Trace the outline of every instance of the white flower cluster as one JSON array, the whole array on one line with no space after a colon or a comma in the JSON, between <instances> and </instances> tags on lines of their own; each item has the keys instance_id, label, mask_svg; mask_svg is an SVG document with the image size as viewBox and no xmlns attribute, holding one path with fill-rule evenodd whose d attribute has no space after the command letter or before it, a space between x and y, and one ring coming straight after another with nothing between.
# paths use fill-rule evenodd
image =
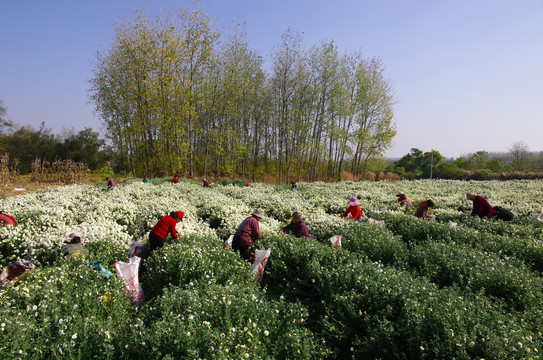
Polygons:
<instances>
[{"instance_id":1,"label":"white flower cluster","mask_svg":"<svg viewBox=\"0 0 543 360\"><path fill-rule=\"evenodd\" d=\"M256 184L250 187L240 187L232 185L203 188L200 184L190 183L152 185L137 183L119 186L114 191L105 191L92 186L66 186L2 199L0 209L15 217L21 225L16 227L0 227L0 245L2 249L11 249L12 256L3 255L0 259L4 265L15 257L33 257L41 252L58 249L72 232L80 232L85 243L106 242L127 249L131 239L145 241L149 231L160 218L170 212L179 210L185 213L184 221L176 226L181 238L189 236L202 236L224 239L235 232L241 222L257 208L263 208L267 216L260 222L261 234L275 233L289 222L291 213L299 210L309 227L318 224L320 228L337 224L341 213L347 208L347 201L354 196L358 197L363 212L401 212L406 211L397 204L395 194L401 190L409 197L415 207L421 201L430 198L436 203L432 214L455 214L458 206L463 206L469 210L472 205L465 197L466 191L484 196L493 205L500 205L523 216L530 216L543 212L543 181L538 180L501 182L497 181L468 182L441 180L423 181L376 182L300 183L300 193L283 186Z\"/></svg>"}]
</instances>

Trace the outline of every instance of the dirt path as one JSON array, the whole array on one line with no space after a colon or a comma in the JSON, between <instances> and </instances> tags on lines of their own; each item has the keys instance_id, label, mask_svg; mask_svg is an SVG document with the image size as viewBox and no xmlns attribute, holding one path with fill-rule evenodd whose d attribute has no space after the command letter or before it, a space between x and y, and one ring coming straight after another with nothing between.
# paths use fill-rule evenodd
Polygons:
<instances>
[{"instance_id":1,"label":"dirt path","mask_svg":"<svg viewBox=\"0 0 543 360\"><path fill-rule=\"evenodd\" d=\"M67 184L58 183L33 182L23 176L18 176L15 180L8 183L2 186L0 184L0 200L11 196L15 196L30 192L33 192L54 187L59 186L63 186ZM81 182L89 185L94 185L98 180L93 178L88 178ZM18 189L26 189L23 191L15 191Z\"/></svg>"}]
</instances>

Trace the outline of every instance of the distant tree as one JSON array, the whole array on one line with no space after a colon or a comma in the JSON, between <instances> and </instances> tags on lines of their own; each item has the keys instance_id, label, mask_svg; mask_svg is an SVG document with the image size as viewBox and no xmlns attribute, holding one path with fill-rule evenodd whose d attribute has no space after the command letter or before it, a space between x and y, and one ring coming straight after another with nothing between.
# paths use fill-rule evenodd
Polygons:
<instances>
[{"instance_id":1,"label":"distant tree","mask_svg":"<svg viewBox=\"0 0 543 360\"><path fill-rule=\"evenodd\" d=\"M509 149L509 154L514 158L522 158L527 157L529 153L529 149L527 144L526 143L522 141L517 141L519 142L514 142Z\"/></svg>"},{"instance_id":2,"label":"distant tree","mask_svg":"<svg viewBox=\"0 0 543 360\"><path fill-rule=\"evenodd\" d=\"M403 168L405 174L411 173L418 178L424 178L437 177L441 169L444 165L444 157L437 151L433 150L430 152L424 152L416 148L412 148L409 154L406 155L396 162L395 165L398 168Z\"/></svg>"},{"instance_id":3,"label":"distant tree","mask_svg":"<svg viewBox=\"0 0 543 360\"><path fill-rule=\"evenodd\" d=\"M488 169L492 172L501 172L505 170L505 166L501 160L496 158L493 159L487 162L486 167Z\"/></svg>"},{"instance_id":4,"label":"distant tree","mask_svg":"<svg viewBox=\"0 0 543 360\"><path fill-rule=\"evenodd\" d=\"M513 143L509 149L509 153L512 157L513 167L517 170L524 170L526 166L526 158L528 157L529 151L528 145L524 141L519 141Z\"/></svg>"},{"instance_id":5,"label":"distant tree","mask_svg":"<svg viewBox=\"0 0 543 360\"><path fill-rule=\"evenodd\" d=\"M489 155L487 151L477 151L477 152L471 155L468 161L471 169L474 170L480 169L484 169L486 168L489 157Z\"/></svg>"},{"instance_id":6,"label":"distant tree","mask_svg":"<svg viewBox=\"0 0 543 360\"><path fill-rule=\"evenodd\" d=\"M7 113L7 109L5 108L3 104L4 102L1 98L0 101L0 133L2 132L4 127L11 127L14 125L9 121L8 121L6 117ZM1 147L0 149L1 151Z\"/></svg>"},{"instance_id":7,"label":"distant tree","mask_svg":"<svg viewBox=\"0 0 543 360\"><path fill-rule=\"evenodd\" d=\"M422 156L423 152L416 148L412 148L409 154L404 155L401 159L395 162L395 167L403 169L405 174L412 173L414 176L419 177L422 175L422 170L420 167L419 161L418 159Z\"/></svg>"},{"instance_id":8,"label":"distant tree","mask_svg":"<svg viewBox=\"0 0 543 360\"><path fill-rule=\"evenodd\" d=\"M106 158L105 152L103 148L105 145L105 141L99 138L99 133L95 132L90 128L86 128L77 133L71 132L65 136L62 142L59 142L58 149L59 156L63 159L70 159L76 162L86 163L90 170L96 170L100 168L104 165Z\"/></svg>"},{"instance_id":9,"label":"distant tree","mask_svg":"<svg viewBox=\"0 0 543 360\"><path fill-rule=\"evenodd\" d=\"M31 164L36 157L38 157L43 160L54 161L58 154L57 149L58 142L53 134L51 134L51 129L46 128L43 121L38 131L29 126L20 127L8 134L2 135L2 141L3 149L10 154L10 161L12 161L12 166L16 167L20 172L24 174L30 171Z\"/></svg>"},{"instance_id":10,"label":"distant tree","mask_svg":"<svg viewBox=\"0 0 543 360\"><path fill-rule=\"evenodd\" d=\"M464 158L465 157L458 157L458 158L453 161L452 160L452 165L456 166L459 169L466 169L470 166L469 165Z\"/></svg>"}]
</instances>

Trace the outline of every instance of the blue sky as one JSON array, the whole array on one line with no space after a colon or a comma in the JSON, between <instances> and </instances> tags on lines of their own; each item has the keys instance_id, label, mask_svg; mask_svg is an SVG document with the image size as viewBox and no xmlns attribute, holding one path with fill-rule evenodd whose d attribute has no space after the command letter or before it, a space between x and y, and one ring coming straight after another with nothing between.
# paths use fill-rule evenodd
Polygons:
<instances>
[{"instance_id":1,"label":"blue sky","mask_svg":"<svg viewBox=\"0 0 543 360\"><path fill-rule=\"evenodd\" d=\"M387 157L401 157L414 147L424 151L437 150L447 157L455 157L475 151L507 151L514 142L523 141L531 151L543 151L543 4L542 0L460 0L454 1L418 0L409 1L399 0L266 0L203 0L199 3L223 33L232 22L245 23L250 46L259 51L267 61L284 31L290 27L303 33L304 44L308 48L322 40L333 40L343 53L361 50L365 56L381 58L386 68L385 75L393 82L396 101L395 117L398 133ZM100 119L93 114L93 106L87 102L88 80L92 75L97 52L107 50L113 37L114 23L129 21L139 7L151 16L193 6L191 1L143 0L101 0L85 1L63 0L0 0L0 97L8 111L7 118L13 122L38 128L42 121L57 134L64 128L79 130L88 127L101 131Z\"/></svg>"}]
</instances>

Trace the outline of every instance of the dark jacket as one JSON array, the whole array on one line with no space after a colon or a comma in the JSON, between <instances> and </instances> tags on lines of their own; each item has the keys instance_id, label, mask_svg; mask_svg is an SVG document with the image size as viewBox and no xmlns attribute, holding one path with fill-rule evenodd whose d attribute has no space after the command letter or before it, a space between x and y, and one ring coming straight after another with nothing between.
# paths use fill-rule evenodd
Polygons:
<instances>
[{"instance_id":1,"label":"dark jacket","mask_svg":"<svg viewBox=\"0 0 543 360\"><path fill-rule=\"evenodd\" d=\"M507 210L502 208L503 209L500 209L499 213L496 214L496 218L505 221L511 221L515 216L511 211Z\"/></svg>"},{"instance_id":2,"label":"dark jacket","mask_svg":"<svg viewBox=\"0 0 543 360\"><path fill-rule=\"evenodd\" d=\"M286 230L290 230L294 236L298 237L298 238L303 236L307 238L311 238L311 236L308 231L307 227L303 219L300 219L299 221L295 223L293 222L281 229L284 233Z\"/></svg>"},{"instance_id":3,"label":"dark jacket","mask_svg":"<svg viewBox=\"0 0 543 360\"><path fill-rule=\"evenodd\" d=\"M430 220L431 218L428 214L429 205L427 200L420 202L414 216L427 220Z\"/></svg>"}]
</instances>

